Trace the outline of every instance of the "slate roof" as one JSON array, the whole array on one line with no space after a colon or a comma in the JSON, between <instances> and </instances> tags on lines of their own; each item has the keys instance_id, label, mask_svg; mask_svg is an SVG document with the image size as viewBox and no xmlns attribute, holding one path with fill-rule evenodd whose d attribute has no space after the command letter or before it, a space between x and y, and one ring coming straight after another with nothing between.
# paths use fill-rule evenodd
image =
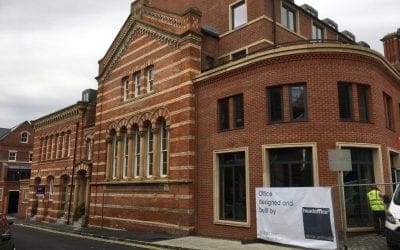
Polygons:
<instances>
[{"instance_id":1,"label":"slate roof","mask_svg":"<svg viewBox=\"0 0 400 250\"><path fill-rule=\"evenodd\" d=\"M11 129L4 128L0 128L0 140L2 139L11 132Z\"/></svg>"}]
</instances>

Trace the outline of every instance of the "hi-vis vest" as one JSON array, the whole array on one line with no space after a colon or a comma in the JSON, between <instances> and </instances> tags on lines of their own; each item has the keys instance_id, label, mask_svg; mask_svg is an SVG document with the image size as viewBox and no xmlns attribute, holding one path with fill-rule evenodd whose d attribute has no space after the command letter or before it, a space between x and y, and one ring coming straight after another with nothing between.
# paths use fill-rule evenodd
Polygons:
<instances>
[{"instance_id":1,"label":"hi-vis vest","mask_svg":"<svg viewBox=\"0 0 400 250\"><path fill-rule=\"evenodd\" d=\"M369 201L370 206L372 211L384 211L385 207L384 208L384 203L382 197L380 196L380 192L377 190L372 190L367 193L367 194Z\"/></svg>"}]
</instances>

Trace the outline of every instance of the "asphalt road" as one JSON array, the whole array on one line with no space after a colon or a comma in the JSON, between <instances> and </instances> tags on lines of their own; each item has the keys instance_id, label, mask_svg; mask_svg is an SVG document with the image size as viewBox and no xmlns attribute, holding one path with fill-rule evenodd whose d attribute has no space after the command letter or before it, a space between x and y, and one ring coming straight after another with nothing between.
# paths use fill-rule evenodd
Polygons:
<instances>
[{"instance_id":1,"label":"asphalt road","mask_svg":"<svg viewBox=\"0 0 400 250\"><path fill-rule=\"evenodd\" d=\"M83 236L76 236L68 234L64 234L56 232L46 231L26 227L17 225L13 225L11 229L14 237L16 248L18 250L82 250L87 250L91 249L100 250L128 250L136 249L134 250L145 249L139 247L122 245L115 242L111 242L107 240L95 239Z\"/></svg>"}]
</instances>

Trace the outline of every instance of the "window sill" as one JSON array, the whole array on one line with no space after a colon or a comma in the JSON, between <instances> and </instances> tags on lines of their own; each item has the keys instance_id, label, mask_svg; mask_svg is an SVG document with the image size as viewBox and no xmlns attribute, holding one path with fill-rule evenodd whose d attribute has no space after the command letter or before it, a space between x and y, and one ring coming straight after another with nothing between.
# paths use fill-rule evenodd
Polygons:
<instances>
[{"instance_id":1,"label":"window sill","mask_svg":"<svg viewBox=\"0 0 400 250\"><path fill-rule=\"evenodd\" d=\"M93 185L137 185L150 184L148 185L155 184L187 184L192 183L192 180L186 179L165 179L167 178L151 179L144 178L142 179L137 178L135 179L121 179L123 180L114 179L109 181L101 182L95 182L90 184Z\"/></svg>"},{"instance_id":2,"label":"window sill","mask_svg":"<svg viewBox=\"0 0 400 250\"><path fill-rule=\"evenodd\" d=\"M63 158L55 159L47 160L43 160L39 161L39 163L43 163L54 162L68 160L71 158L69 157L65 157Z\"/></svg>"},{"instance_id":3,"label":"window sill","mask_svg":"<svg viewBox=\"0 0 400 250\"><path fill-rule=\"evenodd\" d=\"M232 131L244 129L244 125L243 127L234 128L230 129L218 130L218 133L222 133Z\"/></svg>"},{"instance_id":4,"label":"window sill","mask_svg":"<svg viewBox=\"0 0 400 250\"><path fill-rule=\"evenodd\" d=\"M218 225L231 226L242 227L246 228L250 228L250 223L249 221L245 222L232 221L226 220L214 220L214 224Z\"/></svg>"}]
</instances>

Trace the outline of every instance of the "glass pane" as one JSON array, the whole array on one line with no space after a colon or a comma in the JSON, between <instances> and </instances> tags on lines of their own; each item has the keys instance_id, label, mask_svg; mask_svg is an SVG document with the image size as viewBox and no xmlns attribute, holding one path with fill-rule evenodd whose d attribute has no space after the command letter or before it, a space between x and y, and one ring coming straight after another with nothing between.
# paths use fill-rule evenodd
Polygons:
<instances>
[{"instance_id":1,"label":"glass pane","mask_svg":"<svg viewBox=\"0 0 400 250\"><path fill-rule=\"evenodd\" d=\"M220 177L219 181L220 207L220 219L227 220L246 221L246 184L244 158L244 152L239 152L237 153L231 153L223 154L219 155L219 173Z\"/></svg>"},{"instance_id":2,"label":"glass pane","mask_svg":"<svg viewBox=\"0 0 400 250\"><path fill-rule=\"evenodd\" d=\"M269 103L268 101L269 111L269 118L270 122L276 122L281 121L283 120L283 116L282 112L283 110L282 97L282 90L281 86L276 88L269 88L268 91Z\"/></svg>"},{"instance_id":3,"label":"glass pane","mask_svg":"<svg viewBox=\"0 0 400 250\"><path fill-rule=\"evenodd\" d=\"M371 212L369 208L369 203L366 195L369 189L369 186L349 186L344 188L345 192L346 214L348 225L350 227L364 227L373 225L372 216ZM350 148L351 152L352 167L352 171L343 172L344 178L344 185L369 184L374 183L373 162L372 149L354 148Z\"/></svg>"},{"instance_id":4,"label":"glass pane","mask_svg":"<svg viewBox=\"0 0 400 250\"><path fill-rule=\"evenodd\" d=\"M359 109L360 121L365 122L369 121L369 116L368 97L368 87L366 86L358 86L358 103Z\"/></svg>"},{"instance_id":5,"label":"glass pane","mask_svg":"<svg viewBox=\"0 0 400 250\"><path fill-rule=\"evenodd\" d=\"M351 85L349 84L338 84L338 92L339 104L340 118L343 119L352 119L352 108Z\"/></svg>"},{"instance_id":6,"label":"glass pane","mask_svg":"<svg viewBox=\"0 0 400 250\"><path fill-rule=\"evenodd\" d=\"M246 4L244 3L240 3L232 8L233 12L233 28L235 28L240 26L246 23Z\"/></svg>"},{"instance_id":7,"label":"glass pane","mask_svg":"<svg viewBox=\"0 0 400 250\"><path fill-rule=\"evenodd\" d=\"M291 119L294 120L302 120L306 119L306 99L305 86L292 86L294 87L290 87L291 115Z\"/></svg>"},{"instance_id":8,"label":"glass pane","mask_svg":"<svg viewBox=\"0 0 400 250\"><path fill-rule=\"evenodd\" d=\"M229 100L230 99L227 98L219 100L218 105L219 103L219 129L222 130L228 130L229 128Z\"/></svg>"},{"instance_id":9,"label":"glass pane","mask_svg":"<svg viewBox=\"0 0 400 250\"><path fill-rule=\"evenodd\" d=\"M243 95L236 95L238 96L234 96L234 127L236 128L240 128L244 126L244 118L243 99Z\"/></svg>"}]
</instances>

